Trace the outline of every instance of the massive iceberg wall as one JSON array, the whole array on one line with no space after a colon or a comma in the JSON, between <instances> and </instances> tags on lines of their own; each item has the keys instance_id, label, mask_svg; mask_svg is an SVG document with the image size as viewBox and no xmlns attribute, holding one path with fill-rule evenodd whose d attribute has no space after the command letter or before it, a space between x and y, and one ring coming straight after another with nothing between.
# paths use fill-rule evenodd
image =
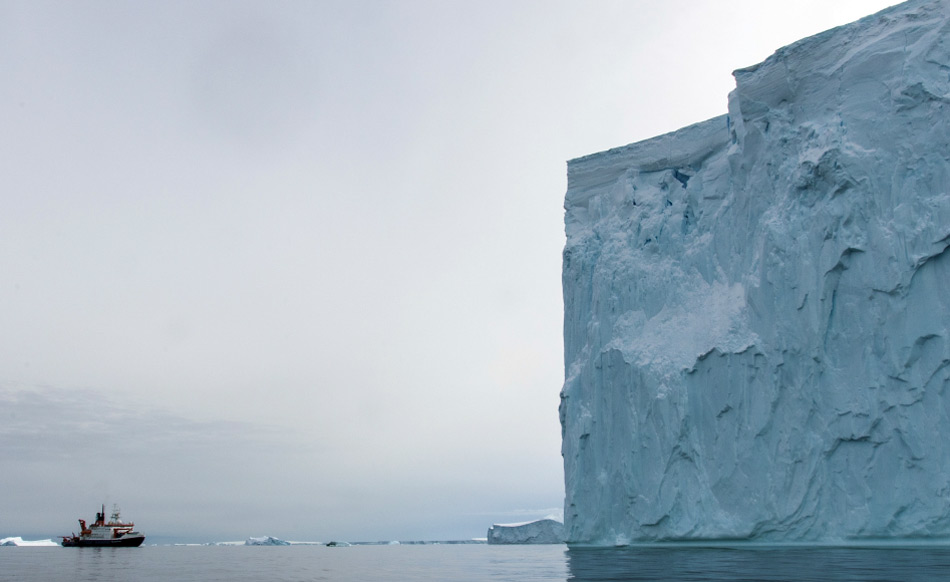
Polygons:
<instances>
[{"instance_id":1,"label":"massive iceberg wall","mask_svg":"<svg viewBox=\"0 0 950 582\"><path fill-rule=\"evenodd\" d=\"M759 65L737 71L728 114L654 139L569 161L565 207L567 241L563 256L565 377L561 407L566 490L565 524L568 543L610 545L656 540L852 541L882 538L950 538L950 166L950 1L913 1L785 47Z\"/></svg>"}]
</instances>

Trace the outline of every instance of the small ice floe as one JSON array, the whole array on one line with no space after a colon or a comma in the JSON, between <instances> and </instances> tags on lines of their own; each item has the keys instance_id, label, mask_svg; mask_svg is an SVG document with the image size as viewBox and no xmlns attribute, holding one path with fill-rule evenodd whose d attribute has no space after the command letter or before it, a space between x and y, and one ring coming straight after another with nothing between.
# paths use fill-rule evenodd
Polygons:
<instances>
[{"instance_id":1,"label":"small ice floe","mask_svg":"<svg viewBox=\"0 0 950 582\"><path fill-rule=\"evenodd\" d=\"M60 544L50 539L29 541L31 540L25 540L20 537L9 537L0 539L0 546L32 547L60 547Z\"/></svg>"}]
</instances>

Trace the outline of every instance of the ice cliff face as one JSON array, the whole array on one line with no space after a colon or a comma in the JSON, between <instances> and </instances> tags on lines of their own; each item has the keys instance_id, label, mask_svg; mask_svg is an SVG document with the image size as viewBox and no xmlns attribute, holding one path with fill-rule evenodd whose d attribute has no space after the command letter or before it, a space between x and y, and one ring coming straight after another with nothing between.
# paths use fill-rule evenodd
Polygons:
<instances>
[{"instance_id":1,"label":"ice cliff face","mask_svg":"<svg viewBox=\"0 0 950 582\"><path fill-rule=\"evenodd\" d=\"M610 545L652 540L753 539L770 542L950 537L950 175L950 1L912 1L783 48L760 65L737 71L728 114L648 141L569 161L563 265L566 375L561 408L566 487L565 526L569 543Z\"/></svg>"}]
</instances>

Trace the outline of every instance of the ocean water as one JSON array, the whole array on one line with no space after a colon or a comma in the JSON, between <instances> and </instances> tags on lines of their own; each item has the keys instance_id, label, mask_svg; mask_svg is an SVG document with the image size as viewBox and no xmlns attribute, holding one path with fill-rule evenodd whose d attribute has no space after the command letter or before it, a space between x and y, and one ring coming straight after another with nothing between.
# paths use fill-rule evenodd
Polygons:
<instances>
[{"instance_id":1,"label":"ocean water","mask_svg":"<svg viewBox=\"0 0 950 582\"><path fill-rule=\"evenodd\" d=\"M216 546L190 547L148 546L137 548L0 548L0 581L84 582L225 581L339 581L343 582L420 581L464 582L488 581L533 582L563 581L592 582L631 580L642 581L823 581L832 580L894 582L950 580L950 547L854 548L743 548L657 547L614 549L569 549L564 546L497 546L479 545L410 545L338 547L310 546L272 547Z\"/></svg>"}]
</instances>

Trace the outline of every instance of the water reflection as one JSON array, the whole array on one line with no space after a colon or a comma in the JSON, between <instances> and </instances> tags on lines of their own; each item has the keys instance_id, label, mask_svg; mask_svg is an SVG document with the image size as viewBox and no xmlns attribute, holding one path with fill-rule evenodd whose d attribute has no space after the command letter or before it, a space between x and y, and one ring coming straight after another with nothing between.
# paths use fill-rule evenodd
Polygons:
<instances>
[{"instance_id":1,"label":"water reflection","mask_svg":"<svg viewBox=\"0 0 950 582\"><path fill-rule=\"evenodd\" d=\"M661 581L678 582L720 580L741 581L823 581L827 580L893 582L950 580L950 547L881 548L761 547L691 547L651 546L630 548L590 549L571 548L567 552L569 575L568 580L576 582L629 581Z\"/></svg>"}]
</instances>

